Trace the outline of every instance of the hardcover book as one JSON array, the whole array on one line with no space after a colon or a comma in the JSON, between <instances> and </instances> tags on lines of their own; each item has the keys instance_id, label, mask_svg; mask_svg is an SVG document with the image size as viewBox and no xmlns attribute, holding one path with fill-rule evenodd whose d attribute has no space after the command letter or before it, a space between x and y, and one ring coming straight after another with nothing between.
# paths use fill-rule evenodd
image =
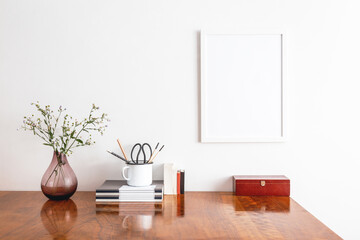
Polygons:
<instances>
[{"instance_id":1,"label":"hardcover book","mask_svg":"<svg viewBox=\"0 0 360 240\"><path fill-rule=\"evenodd\" d=\"M176 195L177 193L177 171L175 168L173 163L164 163L164 194Z\"/></svg>"},{"instance_id":2,"label":"hardcover book","mask_svg":"<svg viewBox=\"0 0 360 240\"><path fill-rule=\"evenodd\" d=\"M96 191L96 203L107 202L162 202L163 198L163 180L154 180L152 185L144 187L136 187L128 186L126 180L106 180Z\"/></svg>"}]
</instances>

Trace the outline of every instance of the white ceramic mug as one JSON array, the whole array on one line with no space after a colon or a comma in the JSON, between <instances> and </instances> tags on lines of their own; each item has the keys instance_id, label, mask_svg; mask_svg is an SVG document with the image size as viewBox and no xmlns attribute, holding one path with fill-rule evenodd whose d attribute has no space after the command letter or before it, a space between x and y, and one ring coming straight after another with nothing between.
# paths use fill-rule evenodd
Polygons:
<instances>
[{"instance_id":1,"label":"white ceramic mug","mask_svg":"<svg viewBox=\"0 0 360 240\"><path fill-rule=\"evenodd\" d=\"M139 186L137 187L144 186L148 186L152 184L152 164L128 164L127 166L123 167L122 171L122 175L125 180L127 180L127 184L130 186ZM128 168L127 174L128 176L125 175L125 172Z\"/></svg>"}]
</instances>

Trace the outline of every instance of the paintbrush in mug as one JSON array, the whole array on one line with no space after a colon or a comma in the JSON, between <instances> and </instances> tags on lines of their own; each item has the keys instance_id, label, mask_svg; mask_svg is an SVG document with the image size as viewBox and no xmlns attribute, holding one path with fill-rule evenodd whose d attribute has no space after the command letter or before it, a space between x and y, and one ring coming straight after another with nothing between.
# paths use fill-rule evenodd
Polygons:
<instances>
[{"instance_id":1,"label":"paintbrush in mug","mask_svg":"<svg viewBox=\"0 0 360 240\"><path fill-rule=\"evenodd\" d=\"M160 149L155 155L152 159L149 160L148 163L152 163L153 161L161 150L163 149L164 145L160 148Z\"/></svg>"},{"instance_id":2,"label":"paintbrush in mug","mask_svg":"<svg viewBox=\"0 0 360 240\"><path fill-rule=\"evenodd\" d=\"M122 157L113 152L112 152L108 150L107 151L107 152L120 159L126 162L127 164L128 162L128 161Z\"/></svg>"}]
</instances>

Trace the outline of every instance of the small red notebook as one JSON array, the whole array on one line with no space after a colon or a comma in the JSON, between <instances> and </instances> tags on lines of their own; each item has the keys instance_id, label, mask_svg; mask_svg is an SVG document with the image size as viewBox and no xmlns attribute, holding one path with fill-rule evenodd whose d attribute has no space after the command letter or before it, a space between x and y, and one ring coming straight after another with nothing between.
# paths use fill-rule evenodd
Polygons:
<instances>
[{"instance_id":1,"label":"small red notebook","mask_svg":"<svg viewBox=\"0 0 360 240\"><path fill-rule=\"evenodd\" d=\"M290 196L290 180L286 176L282 175L238 175L233 177L233 187L235 195L244 196Z\"/></svg>"}]
</instances>

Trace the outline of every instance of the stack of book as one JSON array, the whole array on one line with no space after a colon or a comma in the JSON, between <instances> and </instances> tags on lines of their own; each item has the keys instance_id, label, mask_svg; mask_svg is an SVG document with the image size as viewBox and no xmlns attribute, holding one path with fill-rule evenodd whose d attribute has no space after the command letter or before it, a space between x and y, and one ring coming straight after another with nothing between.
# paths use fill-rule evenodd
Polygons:
<instances>
[{"instance_id":1,"label":"stack of book","mask_svg":"<svg viewBox=\"0 0 360 240\"><path fill-rule=\"evenodd\" d=\"M126 180L106 180L96 191L96 203L127 202L162 202L163 198L163 181L159 180L153 181L152 185L144 187L136 187L128 186Z\"/></svg>"}]
</instances>

